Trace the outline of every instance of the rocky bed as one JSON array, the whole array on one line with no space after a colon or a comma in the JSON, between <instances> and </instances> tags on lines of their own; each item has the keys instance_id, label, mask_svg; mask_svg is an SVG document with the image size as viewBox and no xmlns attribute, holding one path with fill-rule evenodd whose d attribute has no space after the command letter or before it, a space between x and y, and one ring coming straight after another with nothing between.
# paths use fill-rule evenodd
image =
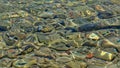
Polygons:
<instances>
[{"instance_id":1,"label":"rocky bed","mask_svg":"<svg viewBox=\"0 0 120 68\"><path fill-rule=\"evenodd\" d=\"M0 68L120 68L120 4L119 0L0 0Z\"/></svg>"}]
</instances>

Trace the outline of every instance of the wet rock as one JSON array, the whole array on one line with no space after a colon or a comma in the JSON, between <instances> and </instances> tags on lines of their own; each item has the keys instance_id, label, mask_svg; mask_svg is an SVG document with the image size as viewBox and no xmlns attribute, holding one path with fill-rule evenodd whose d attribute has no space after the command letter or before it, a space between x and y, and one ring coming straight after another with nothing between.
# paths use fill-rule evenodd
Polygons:
<instances>
[{"instance_id":1,"label":"wet rock","mask_svg":"<svg viewBox=\"0 0 120 68\"><path fill-rule=\"evenodd\" d=\"M105 9L100 5L96 5L95 8L96 10L101 11L105 11Z\"/></svg>"},{"instance_id":2,"label":"wet rock","mask_svg":"<svg viewBox=\"0 0 120 68\"><path fill-rule=\"evenodd\" d=\"M0 41L1 47L0 45L0 49L2 49L6 47L6 43L4 41Z\"/></svg>"},{"instance_id":3,"label":"wet rock","mask_svg":"<svg viewBox=\"0 0 120 68\"><path fill-rule=\"evenodd\" d=\"M2 14L2 18L3 20L6 19L13 18L26 17L29 15L27 12L20 10L19 11L9 12L8 12L4 14Z\"/></svg>"},{"instance_id":4,"label":"wet rock","mask_svg":"<svg viewBox=\"0 0 120 68\"><path fill-rule=\"evenodd\" d=\"M66 46L69 47L79 47L82 46L78 43L81 43L79 41L81 40L75 41L77 40L70 40L66 41Z\"/></svg>"},{"instance_id":5,"label":"wet rock","mask_svg":"<svg viewBox=\"0 0 120 68\"><path fill-rule=\"evenodd\" d=\"M92 24L88 24L80 25L82 26L78 27L78 31L81 32L87 32L96 30L100 30L111 29L120 29L120 26L118 25L109 25L106 23L90 23Z\"/></svg>"},{"instance_id":6,"label":"wet rock","mask_svg":"<svg viewBox=\"0 0 120 68\"><path fill-rule=\"evenodd\" d=\"M49 33L45 35L44 34L40 34L36 35L38 36L38 41L41 43L48 44L46 45L50 46L55 43L58 42L63 41L63 40L60 36L59 34L53 33Z\"/></svg>"},{"instance_id":7,"label":"wet rock","mask_svg":"<svg viewBox=\"0 0 120 68\"><path fill-rule=\"evenodd\" d=\"M72 62L68 62L66 65L66 68L87 68L87 64L85 62L79 61L74 61L76 62L70 61Z\"/></svg>"},{"instance_id":8,"label":"wet rock","mask_svg":"<svg viewBox=\"0 0 120 68\"><path fill-rule=\"evenodd\" d=\"M111 0L111 2L116 4L120 5L119 0Z\"/></svg>"},{"instance_id":9,"label":"wet rock","mask_svg":"<svg viewBox=\"0 0 120 68\"><path fill-rule=\"evenodd\" d=\"M38 63L40 67L47 68L59 68L58 64L56 63L52 60L50 60L46 58L38 58Z\"/></svg>"},{"instance_id":10,"label":"wet rock","mask_svg":"<svg viewBox=\"0 0 120 68\"><path fill-rule=\"evenodd\" d=\"M0 3L0 11L1 9L0 13L6 12L12 10L12 7L9 5L4 4Z\"/></svg>"},{"instance_id":11,"label":"wet rock","mask_svg":"<svg viewBox=\"0 0 120 68\"><path fill-rule=\"evenodd\" d=\"M11 67L12 63L12 60L8 58L4 58L0 60L0 67L9 67L7 68Z\"/></svg>"},{"instance_id":12,"label":"wet rock","mask_svg":"<svg viewBox=\"0 0 120 68\"><path fill-rule=\"evenodd\" d=\"M31 26L23 28L25 32L26 33L31 32L35 32L35 30L33 26Z\"/></svg>"},{"instance_id":13,"label":"wet rock","mask_svg":"<svg viewBox=\"0 0 120 68\"><path fill-rule=\"evenodd\" d=\"M120 42L119 44L119 38L117 37L109 37L108 39L104 39L98 42L102 47L108 47L106 48L111 47L116 48L119 52L120 50L120 45L119 47Z\"/></svg>"},{"instance_id":14,"label":"wet rock","mask_svg":"<svg viewBox=\"0 0 120 68\"><path fill-rule=\"evenodd\" d=\"M40 66L38 65L31 65L31 67L29 68L40 68Z\"/></svg>"},{"instance_id":15,"label":"wet rock","mask_svg":"<svg viewBox=\"0 0 120 68\"><path fill-rule=\"evenodd\" d=\"M41 32L46 33L46 32L50 32L54 30L52 26L50 25L45 25L47 26L43 26L43 29L42 27Z\"/></svg>"},{"instance_id":16,"label":"wet rock","mask_svg":"<svg viewBox=\"0 0 120 68\"><path fill-rule=\"evenodd\" d=\"M0 32L7 31L8 29L8 28L4 26L0 26Z\"/></svg>"},{"instance_id":17,"label":"wet rock","mask_svg":"<svg viewBox=\"0 0 120 68\"><path fill-rule=\"evenodd\" d=\"M19 41L18 37L13 34L13 35L9 33L4 33L3 36L3 40L5 41L6 45L11 46L13 46L18 43L18 39Z\"/></svg>"},{"instance_id":18,"label":"wet rock","mask_svg":"<svg viewBox=\"0 0 120 68\"><path fill-rule=\"evenodd\" d=\"M0 58L2 58L7 55L6 54L5 50L1 49L3 50L0 50Z\"/></svg>"},{"instance_id":19,"label":"wet rock","mask_svg":"<svg viewBox=\"0 0 120 68\"><path fill-rule=\"evenodd\" d=\"M101 46L104 47L116 47L116 45L112 42L107 39L103 39L101 42ZM100 41L99 40L99 42L100 42Z\"/></svg>"},{"instance_id":20,"label":"wet rock","mask_svg":"<svg viewBox=\"0 0 120 68\"><path fill-rule=\"evenodd\" d=\"M113 54L117 54L118 52L119 51L115 48L111 47L112 48L104 48L103 50L107 52L109 52Z\"/></svg>"},{"instance_id":21,"label":"wet rock","mask_svg":"<svg viewBox=\"0 0 120 68\"><path fill-rule=\"evenodd\" d=\"M82 38L81 37L80 33L76 33L78 32L74 33L70 33L65 36L67 38L65 39L72 40L76 40L77 38L77 40Z\"/></svg>"},{"instance_id":22,"label":"wet rock","mask_svg":"<svg viewBox=\"0 0 120 68\"><path fill-rule=\"evenodd\" d=\"M12 58L17 58L18 54L20 53L19 50L15 49L9 49L6 51L7 57Z\"/></svg>"},{"instance_id":23,"label":"wet rock","mask_svg":"<svg viewBox=\"0 0 120 68\"><path fill-rule=\"evenodd\" d=\"M70 27L74 27L79 26L77 24L79 23L75 23L78 21L74 22L76 19L77 18L74 19L68 19L68 23L67 26ZM74 20L74 21L73 22L73 20Z\"/></svg>"},{"instance_id":24,"label":"wet rock","mask_svg":"<svg viewBox=\"0 0 120 68\"><path fill-rule=\"evenodd\" d=\"M56 56L53 56L52 52L49 48L45 47L41 47L39 50L35 50L34 54L37 56L46 58L51 59L52 59Z\"/></svg>"},{"instance_id":25,"label":"wet rock","mask_svg":"<svg viewBox=\"0 0 120 68\"><path fill-rule=\"evenodd\" d=\"M78 14L82 17L87 17L96 15L96 13L91 7L87 6L78 6L74 8L80 13Z\"/></svg>"},{"instance_id":26,"label":"wet rock","mask_svg":"<svg viewBox=\"0 0 120 68\"><path fill-rule=\"evenodd\" d=\"M65 19L67 18L67 16L61 13L62 14L58 14L56 15L58 18Z\"/></svg>"},{"instance_id":27,"label":"wet rock","mask_svg":"<svg viewBox=\"0 0 120 68\"><path fill-rule=\"evenodd\" d=\"M1 23L0 27L0 31L3 32L10 30L12 24L11 24L9 20L0 20L0 25Z\"/></svg>"},{"instance_id":28,"label":"wet rock","mask_svg":"<svg viewBox=\"0 0 120 68\"><path fill-rule=\"evenodd\" d=\"M104 59L102 60L112 61L115 57L115 55L111 53L104 51L103 51L99 49L94 51L94 56L97 58Z\"/></svg>"},{"instance_id":29,"label":"wet rock","mask_svg":"<svg viewBox=\"0 0 120 68\"><path fill-rule=\"evenodd\" d=\"M120 15L120 7L117 6L117 5L111 5L111 6L109 6L112 12L112 10L115 16L119 16ZM114 7L114 8L113 7ZM113 9L112 8L113 8Z\"/></svg>"},{"instance_id":30,"label":"wet rock","mask_svg":"<svg viewBox=\"0 0 120 68\"><path fill-rule=\"evenodd\" d=\"M77 18L76 18L70 21L78 25L80 25L84 24L84 22L88 23L89 22L84 19L79 17Z\"/></svg>"},{"instance_id":31,"label":"wet rock","mask_svg":"<svg viewBox=\"0 0 120 68\"><path fill-rule=\"evenodd\" d=\"M77 30L75 28L71 27L66 27L65 30L73 32L77 32Z\"/></svg>"},{"instance_id":32,"label":"wet rock","mask_svg":"<svg viewBox=\"0 0 120 68\"><path fill-rule=\"evenodd\" d=\"M41 25L38 26L36 31L38 32L42 32L41 31L43 28L43 26L39 26Z\"/></svg>"},{"instance_id":33,"label":"wet rock","mask_svg":"<svg viewBox=\"0 0 120 68\"><path fill-rule=\"evenodd\" d=\"M46 43L46 45L48 41L49 43L49 39L48 36L38 34L37 37L38 37L38 41L41 43Z\"/></svg>"},{"instance_id":34,"label":"wet rock","mask_svg":"<svg viewBox=\"0 0 120 68\"><path fill-rule=\"evenodd\" d=\"M20 68L28 68L32 66L30 65L36 64L37 60L33 58L30 59L29 57L28 59L26 58L22 59L19 59L13 62L13 67Z\"/></svg>"},{"instance_id":35,"label":"wet rock","mask_svg":"<svg viewBox=\"0 0 120 68\"><path fill-rule=\"evenodd\" d=\"M92 0L88 0L87 2L88 6L89 4L93 4L98 2L100 1Z\"/></svg>"},{"instance_id":36,"label":"wet rock","mask_svg":"<svg viewBox=\"0 0 120 68\"><path fill-rule=\"evenodd\" d=\"M120 60L117 64L118 68L120 65Z\"/></svg>"},{"instance_id":37,"label":"wet rock","mask_svg":"<svg viewBox=\"0 0 120 68\"><path fill-rule=\"evenodd\" d=\"M62 24L56 23L54 24L52 24L55 30L65 29L64 28L64 26L60 25Z\"/></svg>"},{"instance_id":38,"label":"wet rock","mask_svg":"<svg viewBox=\"0 0 120 68\"><path fill-rule=\"evenodd\" d=\"M47 18L52 18L53 14L52 12L44 12L40 14L39 17L46 19Z\"/></svg>"},{"instance_id":39,"label":"wet rock","mask_svg":"<svg viewBox=\"0 0 120 68\"><path fill-rule=\"evenodd\" d=\"M65 21L61 20L59 23L64 26L66 25Z\"/></svg>"},{"instance_id":40,"label":"wet rock","mask_svg":"<svg viewBox=\"0 0 120 68\"><path fill-rule=\"evenodd\" d=\"M59 43L56 43L52 45L51 44L51 48L53 48L53 49L62 51L70 49L71 48L67 47L65 43L63 42Z\"/></svg>"},{"instance_id":41,"label":"wet rock","mask_svg":"<svg viewBox=\"0 0 120 68\"><path fill-rule=\"evenodd\" d=\"M68 12L68 17L70 17L72 19L78 18L79 16L80 15L76 12L71 10Z\"/></svg>"},{"instance_id":42,"label":"wet rock","mask_svg":"<svg viewBox=\"0 0 120 68\"><path fill-rule=\"evenodd\" d=\"M26 34L24 33L15 33L15 34L18 38L18 39L22 40L26 38Z\"/></svg>"},{"instance_id":43,"label":"wet rock","mask_svg":"<svg viewBox=\"0 0 120 68\"><path fill-rule=\"evenodd\" d=\"M112 64L108 66L106 67L108 68L119 68L117 64Z\"/></svg>"},{"instance_id":44,"label":"wet rock","mask_svg":"<svg viewBox=\"0 0 120 68\"><path fill-rule=\"evenodd\" d=\"M108 38L112 36L117 37L118 35L117 30L115 29L111 30L107 29L109 30L105 30L105 31L101 33L105 38Z\"/></svg>"},{"instance_id":45,"label":"wet rock","mask_svg":"<svg viewBox=\"0 0 120 68\"><path fill-rule=\"evenodd\" d=\"M99 40L100 38L97 34L93 33L92 33L88 35L88 38L94 40Z\"/></svg>"},{"instance_id":46,"label":"wet rock","mask_svg":"<svg viewBox=\"0 0 120 68\"><path fill-rule=\"evenodd\" d=\"M33 51L35 47L34 46L30 44L26 44L23 48L23 51L19 54L22 55L23 54L27 54Z\"/></svg>"},{"instance_id":47,"label":"wet rock","mask_svg":"<svg viewBox=\"0 0 120 68\"><path fill-rule=\"evenodd\" d=\"M34 43L38 43L38 39L36 34L31 35L33 34L28 34L24 40L27 44L27 42Z\"/></svg>"},{"instance_id":48,"label":"wet rock","mask_svg":"<svg viewBox=\"0 0 120 68\"><path fill-rule=\"evenodd\" d=\"M93 64L89 65L88 64L88 68L102 68L100 67L104 68L107 66L103 65L91 65Z\"/></svg>"},{"instance_id":49,"label":"wet rock","mask_svg":"<svg viewBox=\"0 0 120 68\"><path fill-rule=\"evenodd\" d=\"M79 27L78 26L78 31L82 32L89 31L97 30L101 28L102 26L100 24L86 24L84 25L83 25ZM99 25L99 28L98 26Z\"/></svg>"},{"instance_id":50,"label":"wet rock","mask_svg":"<svg viewBox=\"0 0 120 68\"><path fill-rule=\"evenodd\" d=\"M89 41L87 41L83 43L82 46L94 47L98 46L97 43L98 42Z\"/></svg>"},{"instance_id":51,"label":"wet rock","mask_svg":"<svg viewBox=\"0 0 120 68\"><path fill-rule=\"evenodd\" d=\"M113 16L113 14L108 12L99 12L97 16L101 19L106 19L114 17Z\"/></svg>"},{"instance_id":52,"label":"wet rock","mask_svg":"<svg viewBox=\"0 0 120 68\"><path fill-rule=\"evenodd\" d=\"M64 63L69 62L72 60L70 57L58 57L57 59L56 57L56 62Z\"/></svg>"},{"instance_id":53,"label":"wet rock","mask_svg":"<svg viewBox=\"0 0 120 68\"><path fill-rule=\"evenodd\" d=\"M86 59L86 55L83 54L78 52L72 52L71 55L72 58L78 60L85 60Z\"/></svg>"},{"instance_id":54,"label":"wet rock","mask_svg":"<svg viewBox=\"0 0 120 68\"><path fill-rule=\"evenodd\" d=\"M17 24L17 25L22 32L26 33L30 33L35 32L35 29L31 22L30 22L26 20L25 20L21 23Z\"/></svg>"},{"instance_id":55,"label":"wet rock","mask_svg":"<svg viewBox=\"0 0 120 68\"><path fill-rule=\"evenodd\" d=\"M25 63L26 64L28 63L26 62L25 61L21 59L22 60L18 60L13 63L13 66L17 66L18 68L23 67L24 67Z\"/></svg>"}]
</instances>

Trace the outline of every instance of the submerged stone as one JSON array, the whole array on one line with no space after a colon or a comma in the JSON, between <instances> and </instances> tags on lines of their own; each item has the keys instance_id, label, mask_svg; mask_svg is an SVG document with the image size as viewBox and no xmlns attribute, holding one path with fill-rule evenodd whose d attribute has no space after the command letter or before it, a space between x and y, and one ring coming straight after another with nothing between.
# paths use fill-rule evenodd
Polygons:
<instances>
[{"instance_id":1,"label":"submerged stone","mask_svg":"<svg viewBox=\"0 0 120 68\"><path fill-rule=\"evenodd\" d=\"M94 52L94 56L97 58L104 59L102 60L112 61L115 57L115 55L111 53L104 51L97 49L99 50L95 50Z\"/></svg>"},{"instance_id":2,"label":"submerged stone","mask_svg":"<svg viewBox=\"0 0 120 68\"><path fill-rule=\"evenodd\" d=\"M4 26L0 26L0 32L5 31L9 30L8 29L8 28Z\"/></svg>"},{"instance_id":3,"label":"submerged stone","mask_svg":"<svg viewBox=\"0 0 120 68\"><path fill-rule=\"evenodd\" d=\"M101 19L106 19L114 17L113 16L113 14L108 12L98 12L98 15L97 16Z\"/></svg>"}]
</instances>

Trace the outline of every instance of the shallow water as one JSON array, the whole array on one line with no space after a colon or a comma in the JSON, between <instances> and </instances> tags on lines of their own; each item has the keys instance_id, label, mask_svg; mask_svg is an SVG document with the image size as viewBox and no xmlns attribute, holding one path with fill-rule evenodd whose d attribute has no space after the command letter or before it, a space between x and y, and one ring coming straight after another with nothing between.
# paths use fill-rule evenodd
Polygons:
<instances>
[{"instance_id":1,"label":"shallow water","mask_svg":"<svg viewBox=\"0 0 120 68\"><path fill-rule=\"evenodd\" d=\"M120 39L120 5L119 0L0 0L0 68L102 68L119 68L120 64L120 47L119 43Z\"/></svg>"}]
</instances>

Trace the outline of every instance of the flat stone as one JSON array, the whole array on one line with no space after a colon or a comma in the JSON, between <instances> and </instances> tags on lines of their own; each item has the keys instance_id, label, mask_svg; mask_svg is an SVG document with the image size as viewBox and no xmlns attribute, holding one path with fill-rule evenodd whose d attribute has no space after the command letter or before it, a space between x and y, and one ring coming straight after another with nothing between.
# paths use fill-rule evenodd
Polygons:
<instances>
[{"instance_id":1,"label":"flat stone","mask_svg":"<svg viewBox=\"0 0 120 68\"><path fill-rule=\"evenodd\" d=\"M58 62L63 63L70 62L72 59L69 57L59 57L55 60Z\"/></svg>"},{"instance_id":2,"label":"flat stone","mask_svg":"<svg viewBox=\"0 0 120 68\"><path fill-rule=\"evenodd\" d=\"M67 63L66 62L66 67L71 68L86 68L87 66L88 65L84 62L80 61L74 61L76 62L72 61Z\"/></svg>"}]
</instances>

